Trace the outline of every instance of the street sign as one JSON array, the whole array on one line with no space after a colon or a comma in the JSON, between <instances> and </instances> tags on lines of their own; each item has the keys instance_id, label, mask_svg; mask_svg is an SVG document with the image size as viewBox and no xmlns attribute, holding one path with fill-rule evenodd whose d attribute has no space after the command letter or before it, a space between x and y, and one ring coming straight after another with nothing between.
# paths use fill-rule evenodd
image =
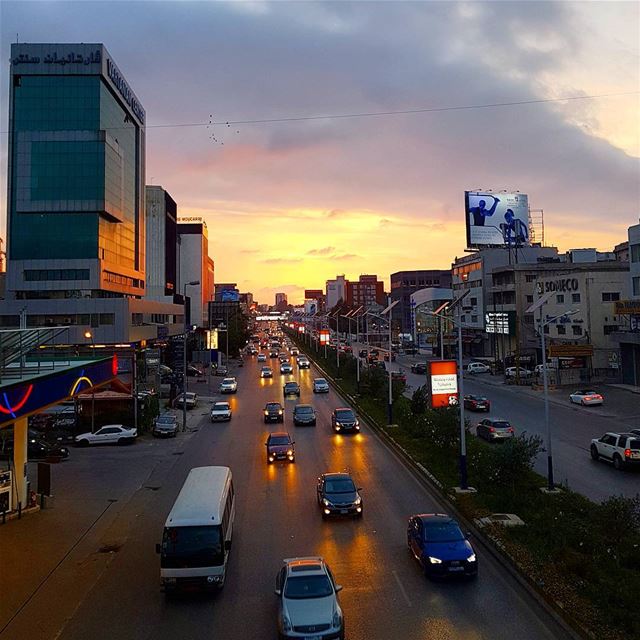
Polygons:
<instances>
[{"instance_id":1,"label":"street sign","mask_svg":"<svg viewBox=\"0 0 640 640\"><path fill-rule=\"evenodd\" d=\"M430 362L431 403L433 408L453 406L458 400L458 388L457 365L456 361L452 360L438 360Z\"/></svg>"}]
</instances>

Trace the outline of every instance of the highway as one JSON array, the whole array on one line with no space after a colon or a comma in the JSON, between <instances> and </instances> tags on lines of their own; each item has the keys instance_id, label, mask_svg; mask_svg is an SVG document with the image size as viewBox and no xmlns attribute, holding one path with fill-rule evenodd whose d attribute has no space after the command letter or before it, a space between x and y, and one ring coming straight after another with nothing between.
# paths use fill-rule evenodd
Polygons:
<instances>
[{"instance_id":1,"label":"highway","mask_svg":"<svg viewBox=\"0 0 640 640\"><path fill-rule=\"evenodd\" d=\"M283 378L277 371L273 380L260 381L256 359L247 359L247 365L238 371L239 393L231 398L234 409L233 422L212 424L207 420L207 404L192 411L191 422L199 427L192 436L166 443L176 449L155 465L147 478L132 477L135 486L121 492L127 497L118 503L118 512L95 544L115 544L107 560L96 559L96 548L78 546L56 571L48 586L36 594L1 638L61 638L66 640L137 639L276 639L276 597L273 593L275 575L283 557L317 554L325 556L342 586L341 601L345 614L347 638L364 640L527 639L561 639L566 637L552 618L486 553L478 551L480 574L476 581L448 583L427 581L405 547L406 517L415 512L442 511L442 507L366 427L359 436L333 436L328 425L331 409L342 403L334 392L315 397L310 389L315 370L297 371L285 379L298 379L302 388L301 401L313 402L318 412L318 427L293 427L290 417L294 400L287 400L286 429L295 434L297 463L266 465L264 434L281 426L263 424L261 410L268 400L281 400ZM163 522L190 468L213 463L232 467L237 497L237 515L227 583L219 595L166 599L159 589L159 561L154 548L161 535ZM322 520L315 498L315 483L319 472L350 469L362 491L365 509L362 520ZM100 458L91 450L96 477L117 473L118 466L109 455L102 468ZM126 464L135 465L136 446L141 456L149 453L142 442L122 450ZM63 473L74 474L71 462ZM74 451L80 457L86 450Z\"/></svg>"}]
</instances>

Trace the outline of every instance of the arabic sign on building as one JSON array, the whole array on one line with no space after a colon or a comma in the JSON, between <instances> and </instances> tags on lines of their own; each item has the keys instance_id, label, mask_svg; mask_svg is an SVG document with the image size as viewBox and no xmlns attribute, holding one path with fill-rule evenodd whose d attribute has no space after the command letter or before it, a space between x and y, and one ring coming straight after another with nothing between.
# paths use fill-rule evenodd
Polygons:
<instances>
[{"instance_id":1,"label":"arabic sign on building","mask_svg":"<svg viewBox=\"0 0 640 640\"><path fill-rule=\"evenodd\" d=\"M589 344L576 345L566 344L560 345L549 345L548 352L549 357L585 357L593 355L593 345Z\"/></svg>"},{"instance_id":2,"label":"arabic sign on building","mask_svg":"<svg viewBox=\"0 0 640 640\"><path fill-rule=\"evenodd\" d=\"M636 315L640 314L640 299L635 299L631 300L620 300L614 302L614 313L617 315Z\"/></svg>"}]
</instances>

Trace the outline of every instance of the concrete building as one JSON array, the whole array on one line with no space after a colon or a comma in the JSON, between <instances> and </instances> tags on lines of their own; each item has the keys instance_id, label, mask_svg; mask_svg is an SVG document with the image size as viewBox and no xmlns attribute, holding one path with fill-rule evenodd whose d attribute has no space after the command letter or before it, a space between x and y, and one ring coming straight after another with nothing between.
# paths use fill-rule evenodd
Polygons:
<instances>
[{"instance_id":1,"label":"concrete building","mask_svg":"<svg viewBox=\"0 0 640 640\"><path fill-rule=\"evenodd\" d=\"M200 285L187 287L188 324L200 327L208 327L208 303L214 300L214 261L209 257L208 248L208 233L206 223L200 220L185 222L179 222L177 229L180 240L179 247L179 285L182 293L184 284L193 281L198 281Z\"/></svg>"},{"instance_id":2,"label":"concrete building","mask_svg":"<svg viewBox=\"0 0 640 640\"><path fill-rule=\"evenodd\" d=\"M182 321L182 306L142 300L145 295L145 110L103 44L12 44L11 49L8 138L8 189L7 298L0 312L0 327L17 327L19 315L24 312L27 326L71 325L70 340L84 344L84 331L90 327L96 342L132 342L173 331Z\"/></svg>"},{"instance_id":3,"label":"concrete building","mask_svg":"<svg viewBox=\"0 0 640 640\"><path fill-rule=\"evenodd\" d=\"M377 275L360 275L358 281L348 281L346 288L346 301L347 306L355 308L362 306L366 309L370 309L376 306L386 306L386 295L384 291L384 283L378 279Z\"/></svg>"},{"instance_id":4,"label":"concrete building","mask_svg":"<svg viewBox=\"0 0 640 640\"><path fill-rule=\"evenodd\" d=\"M339 301L346 302L347 293L346 293L348 281L346 279L344 275L338 275L335 279L326 281L326 310L329 311L337 305Z\"/></svg>"},{"instance_id":5,"label":"concrete building","mask_svg":"<svg viewBox=\"0 0 640 640\"><path fill-rule=\"evenodd\" d=\"M414 317L413 309L411 305L411 298L412 294L422 289L435 287L447 289L451 289L451 270L434 270L422 270L402 271L391 274L390 279L390 294L392 302L399 301L392 311L393 329L402 334L413 334L415 329L412 324Z\"/></svg>"}]
</instances>

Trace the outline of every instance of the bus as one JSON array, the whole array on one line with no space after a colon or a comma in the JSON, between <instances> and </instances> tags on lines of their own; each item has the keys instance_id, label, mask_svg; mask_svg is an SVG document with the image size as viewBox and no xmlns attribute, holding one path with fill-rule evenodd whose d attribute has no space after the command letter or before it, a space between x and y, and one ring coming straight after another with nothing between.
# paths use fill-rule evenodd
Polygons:
<instances>
[{"instance_id":1,"label":"bus","mask_svg":"<svg viewBox=\"0 0 640 640\"><path fill-rule=\"evenodd\" d=\"M161 585L166 593L182 588L221 589L224 584L231 543L235 511L235 498L231 471L228 467L216 466L192 468L165 522L162 543L156 545L156 550L160 555L160 569Z\"/></svg>"}]
</instances>

